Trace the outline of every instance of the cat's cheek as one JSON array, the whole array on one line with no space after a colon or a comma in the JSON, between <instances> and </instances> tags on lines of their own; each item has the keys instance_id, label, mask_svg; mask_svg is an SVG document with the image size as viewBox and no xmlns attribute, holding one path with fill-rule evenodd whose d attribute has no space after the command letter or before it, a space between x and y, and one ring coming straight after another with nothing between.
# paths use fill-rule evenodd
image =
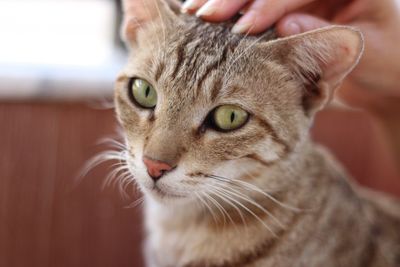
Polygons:
<instances>
[{"instance_id":1,"label":"cat's cheek","mask_svg":"<svg viewBox=\"0 0 400 267\"><path fill-rule=\"evenodd\" d=\"M151 127L151 124L149 124L149 116L148 111L141 111L139 110L131 104L126 101L129 101L118 95L116 102L116 109L117 117L119 122L122 126L127 134L131 136L135 139L140 139L148 132Z\"/></svg>"},{"instance_id":2,"label":"cat's cheek","mask_svg":"<svg viewBox=\"0 0 400 267\"><path fill-rule=\"evenodd\" d=\"M137 113L131 113L129 120L124 120L120 123L123 128L126 135L128 144L132 147L143 149L143 146L146 142L147 137L149 132L151 129L151 127L144 117L136 114Z\"/></svg>"},{"instance_id":3,"label":"cat's cheek","mask_svg":"<svg viewBox=\"0 0 400 267\"><path fill-rule=\"evenodd\" d=\"M203 146L203 150L204 152L198 160L208 164L209 167L215 167L228 161L237 160L246 156L253 153L257 143L253 140L256 140L250 135L248 136L233 138L217 139Z\"/></svg>"},{"instance_id":4,"label":"cat's cheek","mask_svg":"<svg viewBox=\"0 0 400 267\"><path fill-rule=\"evenodd\" d=\"M212 175L216 175L227 178L230 180L234 180L240 178L244 172L245 173L247 171L245 167L247 165L243 164L244 160L240 159L241 160L227 161L222 163L217 166L211 170Z\"/></svg>"},{"instance_id":5,"label":"cat's cheek","mask_svg":"<svg viewBox=\"0 0 400 267\"><path fill-rule=\"evenodd\" d=\"M142 147L142 142L133 142L135 141L129 142L129 137L127 143L127 145L129 149L127 157L127 163L129 170L132 175L134 180L138 184L141 189L146 188L150 188L153 186L153 182L150 178L147 173L146 168L142 160L142 154L143 156ZM135 139L130 139L130 140L134 140Z\"/></svg>"},{"instance_id":6,"label":"cat's cheek","mask_svg":"<svg viewBox=\"0 0 400 267\"><path fill-rule=\"evenodd\" d=\"M258 143L255 149L255 153L253 153L262 159L262 160L266 162L273 163L286 157L288 152L288 149L285 144L278 143L274 142L271 138L268 138Z\"/></svg>"},{"instance_id":7,"label":"cat's cheek","mask_svg":"<svg viewBox=\"0 0 400 267\"><path fill-rule=\"evenodd\" d=\"M146 170L143 165L142 167L138 160L134 160L134 165L130 165L129 168L130 171L135 181L140 188L145 191L152 188L154 186L154 182L152 180L148 175Z\"/></svg>"},{"instance_id":8,"label":"cat's cheek","mask_svg":"<svg viewBox=\"0 0 400 267\"><path fill-rule=\"evenodd\" d=\"M118 120L120 124L128 128L130 128L128 126L138 121L138 116L131 105L131 104L128 103L126 99L121 96L121 94L116 94L116 98L115 102L116 106L115 110L116 110Z\"/></svg>"}]
</instances>

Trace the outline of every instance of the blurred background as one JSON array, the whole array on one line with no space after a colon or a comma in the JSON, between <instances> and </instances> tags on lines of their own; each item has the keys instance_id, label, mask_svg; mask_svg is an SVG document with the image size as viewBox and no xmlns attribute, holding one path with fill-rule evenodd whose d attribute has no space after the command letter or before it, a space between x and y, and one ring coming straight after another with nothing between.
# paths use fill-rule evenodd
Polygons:
<instances>
[{"instance_id":1,"label":"blurred background","mask_svg":"<svg viewBox=\"0 0 400 267\"><path fill-rule=\"evenodd\" d=\"M0 267L36 267L131 266L143 266L141 251L142 229L141 208L126 208L139 196L128 188L128 197L123 197L117 186L102 187L105 178L112 168L112 162L96 168L79 182L78 177L86 161L107 147L97 144L103 137L117 137L117 125L112 107L113 79L126 60L126 52L119 40L120 2L111 0L0 0ZM348 111L331 108L319 114L313 130L314 139L331 149L358 182L367 186L396 195L400 195L399 180L395 165L391 162L389 153L379 131L374 126L371 118L361 111Z\"/></svg>"}]
</instances>

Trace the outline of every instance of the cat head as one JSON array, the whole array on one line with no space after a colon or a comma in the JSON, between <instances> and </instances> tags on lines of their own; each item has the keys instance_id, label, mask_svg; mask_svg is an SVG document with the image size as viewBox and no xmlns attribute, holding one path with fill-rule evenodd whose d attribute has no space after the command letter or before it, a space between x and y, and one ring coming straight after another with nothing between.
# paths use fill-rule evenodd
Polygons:
<instances>
[{"instance_id":1,"label":"cat head","mask_svg":"<svg viewBox=\"0 0 400 267\"><path fill-rule=\"evenodd\" d=\"M146 195L162 203L185 203L195 200L205 194L212 194L222 184L228 186L230 182L244 180L251 184L268 184L277 187L286 180L276 175L279 167L291 162L302 153L302 146L308 142L308 132L315 113L326 105L341 82L357 63L363 50L362 35L357 31L348 27L338 26L330 27L282 39L276 39L272 30L258 36L243 36L230 33L231 23L211 24L179 13L179 4L157 0L149 1L139 0L131 13L136 16L127 20L123 28L123 34L131 52L128 63L116 82L115 97L117 116L125 131L128 154L127 161L134 178Z\"/></svg>"}]
</instances>

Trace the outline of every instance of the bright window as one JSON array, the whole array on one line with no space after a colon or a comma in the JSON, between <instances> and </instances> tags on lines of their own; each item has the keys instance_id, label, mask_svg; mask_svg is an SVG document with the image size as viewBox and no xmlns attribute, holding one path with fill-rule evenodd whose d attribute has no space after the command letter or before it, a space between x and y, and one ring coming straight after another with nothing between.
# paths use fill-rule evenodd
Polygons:
<instances>
[{"instance_id":1,"label":"bright window","mask_svg":"<svg viewBox=\"0 0 400 267\"><path fill-rule=\"evenodd\" d=\"M114 19L114 5L113 1L91 0L1 0L0 5L0 31L1 35L0 48L0 63L25 64L77 65L82 66L91 66L105 63L112 56L115 24Z\"/></svg>"},{"instance_id":2,"label":"bright window","mask_svg":"<svg viewBox=\"0 0 400 267\"><path fill-rule=\"evenodd\" d=\"M38 99L81 100L87 98L110 96L113 88L113 82L127 56L114 44L117 34L116 15L116 5L114 0L0 0L0 100L29 99Z\"/></svg>"}]
</instances>

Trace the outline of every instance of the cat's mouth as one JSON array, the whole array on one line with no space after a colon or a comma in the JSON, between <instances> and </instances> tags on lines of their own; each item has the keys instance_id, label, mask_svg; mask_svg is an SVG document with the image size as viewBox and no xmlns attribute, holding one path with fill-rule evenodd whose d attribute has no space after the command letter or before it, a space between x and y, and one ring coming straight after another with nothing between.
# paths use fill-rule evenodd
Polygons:
<instances>
[{"instance_id":1,"label":"cat's mouth","mask_svg":"<svg viewBox=\"0 0 400 267\"><path fill-rule=\"evenodd\" d=\"M156 184L155 183L151 190L153 194L154 194L159 197L164 198L182 198L185 196L169 192L161 188Z\"/></svg>"}]
</instances>

